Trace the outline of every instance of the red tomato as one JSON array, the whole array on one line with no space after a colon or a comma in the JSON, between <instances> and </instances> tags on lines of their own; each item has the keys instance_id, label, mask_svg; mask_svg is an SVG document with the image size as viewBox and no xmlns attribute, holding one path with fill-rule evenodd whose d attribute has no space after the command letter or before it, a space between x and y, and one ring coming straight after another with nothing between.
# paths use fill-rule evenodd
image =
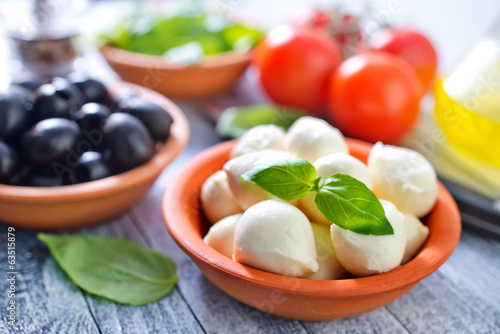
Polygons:
<instances>
[{"instance_id":1,"label":"red tomato","mask_svg":"<svg viewBox=\"0 0 500 334\"><path fill-rule=\"evenodd\" d=\"M332 76L329 88L329 100L330 114L337 127L346 135L373 142L395 143L407 134L413 126L419 113L419 101L422 94L422 86L415 71L409 63L396 56L381 52L371 52L351 57L342 63Z\"/></svg>"},{"instance_id":2,"label":"red tomato","mask_svg":"<svg viewBox=\"0 0 500 334\"><path fill-rule=\"evenodd\" d=\"M420 79L426 91L428 90L433 82L437 68L437 57L436 52L432 44L425 36L418 32L408 29L384 29L375 34L370 41L371 50L384 51L397 55L410 63L415 68Z\"/></svg>"},{"instance_id":3,"label":"red tomato","mask_svg":"<svg viewBox=\"0 0 500 334\"><path fill-rule=\"evenodd\" d=\"M326 100L326 93L330 76L333 70L340 64L342 58L337 43L313 28L284 25L271 30L256 48L254 63L260 73L260 80L263 87L270 97L278 104L303 108L317 114L324 107Z\"/></svg>"}]
</instances>

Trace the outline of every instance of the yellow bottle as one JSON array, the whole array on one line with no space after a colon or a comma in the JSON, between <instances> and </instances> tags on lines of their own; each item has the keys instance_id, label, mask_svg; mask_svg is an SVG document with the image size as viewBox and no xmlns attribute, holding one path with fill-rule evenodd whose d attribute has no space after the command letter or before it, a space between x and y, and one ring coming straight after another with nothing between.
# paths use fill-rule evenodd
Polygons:
<instances>
[{"instance_id":1,"label":"yellow bottle","mask_svg":"<svg viewBox=\"0 0 500 334\"><path fill-rule=\"evenodd\" d=\"M459 150L490 165L500 168L500 34L480 42L458 67L444 82L437 81L435 93L436 103L434 117L451 143Z\"/></svg>"}]
</instances>

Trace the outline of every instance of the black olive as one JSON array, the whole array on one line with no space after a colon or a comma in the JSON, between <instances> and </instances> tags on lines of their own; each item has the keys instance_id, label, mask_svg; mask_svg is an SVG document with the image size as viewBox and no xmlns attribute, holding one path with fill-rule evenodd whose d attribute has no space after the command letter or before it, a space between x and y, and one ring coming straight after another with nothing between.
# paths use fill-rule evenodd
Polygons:
<instances>
[{"instance_id":1,"label":"black olive","mask_svg":"<svg viewBox=\"0 0 500 334\"><path fill-rule=\"evenodd\" d=\"M80 130L76 122L60 118L53 118L38 122L33 128L26 133L22 145L22 151L24 159L28 162L35 165L46 165L56 161L64 161L68 153L75 147L80 135Z\"/></svg>"},{"instance_id":2,"label":"black olive","mask_svg":"<svg viewBox=\"0 0 500 334\"><path fill-rule=\"evenodd\" d=\"M40 182L49 182L55 185L65 185L73 183L70 181L74 168L78 165L80 156L72 150L71 153L66 156L65 159L60 159L59 161L55 161L50 164L42 165L31 165L28 173L25 173L26 176L24 181L25 185L29 185L30 179L35 178L41 180ZM71 156L71 158L66 161L66 157Z\"/></svg>"},{"instance_id":3,"label":"black olive","mask_svg":"<svg viewBox=\"0 0 500 334\"><path fill-rule=\"evenodd\" d=\"M52 84L56 89L58 94L68 100L70 104L70 108L74 111L78 110L86 102L84 96L80 90L69 81L63 78L57 77L52 80Z\"/></svg>"},{"instance_id":4,"label":"black olive","mask_svg":"<svg viewBox=\"0 0 500 334\"><path fill-rule=\"evenodd\" d=\"M63 186L63 180L53 175L49 175L41 174L35 171L33 171L18 181L17 185L21 186L40 187L48 187Z\"/></svg>"},{"instance_id":5,"label":"black olive","mask_svg":"<svg viewBox=\"0 0 500 334\"><path fill-rule=\"evenodd\" d=\"M23 132L30 126L29 111L26 110L26 104L29 99L29 97L25 95L22 87L12 87L6 92L0 94L0 138L3 138L5 141L13 143L18 142L21 137Z\"/></svg>"},{"instance_id":6,"label":"black olive","mask_svg":"<svg viewBox=\"0 0 500 334\"><path fill-rule=\"evenodd\" d=\"M116 111L128 113L138 118L146 127L154 140L160 141L164 141L170 136L170 128L173 122L171 115L164 109L158 105L138 97L131 96L126 98L120 99L117 106Z\"/></svg>"},{"instance_id":7,"label":"black olive","mask_svg":"<svg viewBox=\"0 0 500 334\"><path fill-rule=\"evenodd\" d=\"M84 97L86 103L90 102L94 102L104 104L107 102L109 94L107 89L105 85L99 81L91 78L83 78L79 77L81 78L76 78L72 80L74 86L78 87Z\"/></svg>"},{"instance_id":8,"label":"black olive","mask_svg":"<svg viewBox=\"0 0 500 334\"><path fill-rule=\"evenodd\" d=\"M70 118L72 112L76 112L84 103L84 99L82 93L75 87L70 84L66 79L60 78L54 78L51 83L45 84L40 86L35 93L35 99L33 103L32 111L33 117L37 120L41 120L51 118Z\"/></svg>"},{"instance_id":9,"label":"black olive","mask_svg":"<svg viewBox=\"0 0 500 334\"><path fill-rule=\"evenodd\" d=\"M13 177L9 181L10 184L20 186L42 187L59 186L63 185L66 179L62 177L58 177L50 165L45 166L41 166L23 165L18 173Z\"/></svg>"},{"instance_id":10,"label":"black olive","mask_svg":"<svg viewBox=\"0 0 500 334\"><path fill-rule=\"evenodd\" d=\"M102 104L96 103L86 103L75 113L74 118L82 130L91 130L100 129L103 122L111 113L108 107Z\"/></svg>"},{"instance_id":11,"label":"black olive","mask_svg":"<svg viewBox=\"0 0 500 334\"><path fill-rule=\"evenodd\" d=\"M70 118L71 104L69 100L65 97L58 94L57 89L54 85L50 84L45 84L40 86L35 93L35 98L31 112L35 120L42 120L50 118Z\"/></svg>"},{"instance_id":12,"label":"black olive","mask_svg":"<svg viewBox=\"0 0 500 334\"><path fill-rule=\"evenodd\" d=\"M81 183L101 179L107 177L111 175L110 169L107 162L99 152L94 152L90 151L84 153L81 157L78 165L73 171L70 177L70 183Z\"/></svg>"},{"instance_id":13,"label":"black olive","mask_svg":"<svg viewBox=\"0 0 500 334\"><path fill-rule=\"evenodd\" d=\"M0 183L5 183L13 177L18 170L19 165L19 161L16 151L9 146L5 143L0 141Z\"/></svg>"},{"instance_id":14,"label":"black olive","mask_svg":"<svg viewBox=\"0 0 500 334\"><path fill-rule=\"evenodd\" d=\"M154 143L149 133L146 128L139 119L129 114L117 112L110 115L105 122L102 129L106 146L111 150L112 159L125 169L133 168L147 162L154 155Z\"/></svg>"}]
</instances>

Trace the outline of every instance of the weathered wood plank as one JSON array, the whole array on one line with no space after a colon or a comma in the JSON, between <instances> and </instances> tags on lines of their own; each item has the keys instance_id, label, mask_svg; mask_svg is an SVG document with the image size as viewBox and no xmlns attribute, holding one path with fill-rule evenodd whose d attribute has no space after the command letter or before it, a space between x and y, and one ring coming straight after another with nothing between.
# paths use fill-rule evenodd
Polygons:
<instances>
[{"instance_id":1,"label":"weathered wood plank","mask_svg":"<svg viewBox=\"0 0 500 334\"><path fill-rule=\"evenodd\" d=\"M332 332L340 334L345 333L374 334L378 333L391 334L404 334L409 333L393 315L385 308L380 308L371 312L357 316L325 322L304 322L304 325L310 333L332 333Z\"/></svg>"},{"instance_id":2,"label":"weathered wood plank","mask_svg":"<svg viewBox=\"0 0 500 334\"><path fill-rule=\"evenodd\" d=\"M6 233L7 225L0 224L0 234L2 249L0 253L0 260L2 271L0 283L0 290L2 294L0 298L0 328L9 333L99 333L99 330L90 312L82 291L70 281L52 258L47 248L35 237L37 233L16 229L16 267L17 271L16 280L16 326L10 326L7 322L7 307L9 300L7 295L8 283L6 275L7 269Z\"/></svg>"},{"instance_id":3,"label":"weathered wood plank","mask_svg":"<svg viewBox=\"0 0 500 334\"><path fill-rule=\"evenodd\" d=\"M500 240L491 238L484 235L465 230L458 246L451 258L440 268L439 272L446 277L445 283L457 294L464 297L471 305L481 311L484 316L488 316L495 321L500 327Z\"/></svg>"},{"instance_id":4,"label":"weathered wood plank","mask_svg":"<svg viewBox=\"0 0 500 334\"><path fill-rule=\"evenodd\" d=\"M390 304L387 307L401 322L411 333L499 333L500 329L492 318L486 316L469 300L464 295L458 294L449 287L446 282L447 278L438 272L436 272L425 279L404 296Z\"/></svg>"}]
</instances>

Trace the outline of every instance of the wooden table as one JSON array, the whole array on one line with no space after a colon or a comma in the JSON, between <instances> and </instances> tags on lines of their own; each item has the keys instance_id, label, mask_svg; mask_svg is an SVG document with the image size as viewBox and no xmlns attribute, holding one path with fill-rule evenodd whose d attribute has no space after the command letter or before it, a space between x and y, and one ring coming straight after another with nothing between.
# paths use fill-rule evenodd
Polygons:
<instances>
[{"instance_id":1,"label":"wooden table","mask_svg":"<svg viewBox=\"0 0 500 334\"><path fill-rule=\"evenodd\" d=\"M17 314L15 326L9 326L7 316L7 233L8 224L0 224L0 269L0 333L232 333L472 333L500 333L500 241L465 229L457 248L451 257L444 265L401 298L382 308L356 317L327 322L305 322L289 320L258 312L224 294L204 277L193 263L175 244L166 230L160 211L160 201L165 188L174 175L182 171L182 166L195 154L220 141L213 131L213 125L203 115L201 105L195 102L181 102L180 105L191 122L192 136L187 148L163 173L145 199L120 217L103 225L67 233L88 233L127 237L171 255L178 267L179 282L171 294L157 303L140 307L123 306L85 293L71 282L57 265L47 249L36 237L37 232L16 229L17 266L16 297ZM415 4L406 21L425 23L421 27L439 40L449 26L459 16L456 12L467 13L478 22L463 38L438 44L440 50L445 45L461 51L481 35L488 24L476 18L478 10L491 20L490 10L500 10L500 4L490 1L486 9L486 0L476 2L460 9L458 2L446 1L448 5L454 4L454 11L444 11L442 2L437 9L431 1ZM435 10L439 10L439 18L434 21L428 17L418 20L422 6L428 8L426 12L436 16ZM444 59L452 59L456 56L447 51ZM93 55L92 62L102 67L99 59ZM443 23L445 16L454 16Z\"/></svg>"}]
</instances>

